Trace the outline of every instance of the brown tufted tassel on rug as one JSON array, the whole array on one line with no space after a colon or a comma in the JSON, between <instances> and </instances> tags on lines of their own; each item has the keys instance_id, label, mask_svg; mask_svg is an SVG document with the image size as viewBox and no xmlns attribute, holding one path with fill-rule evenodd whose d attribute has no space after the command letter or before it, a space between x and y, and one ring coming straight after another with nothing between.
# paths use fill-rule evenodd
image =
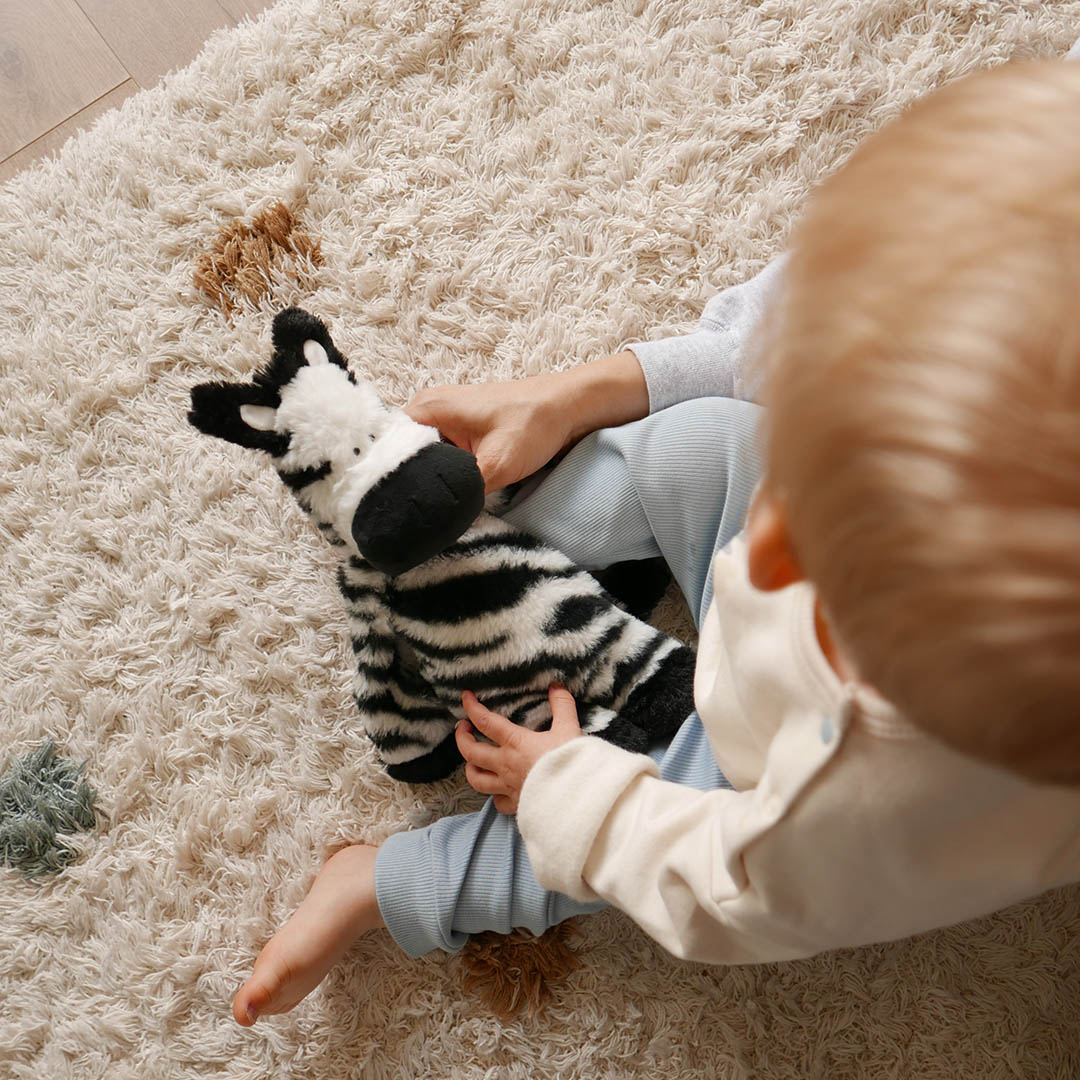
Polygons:
<instances>
[{"instance_id":1,"label":"brown tufted tassel on rug","mask_svg":"<svg viewBox=\"0 0 1080 1080\"><path fill-rule=\"evenodd\" d=\"M312 288L312 271L322 264L321 244L299 226L293 213L285 203L277 201L253 217L250 224L238 217L221 228L211 250L200 257L194 276L194 285L230 316L241 299L256 304L273 290L273 272L278 271L294 279L306 288ZM286 260L294 264L295 270L285 269Z\"/></svg>"},{"instance_id":2,"label":"brown tufted tassel on rug","mask_svg":"<svg viewBox=\"0 0 1080 1080\"><path fill-rule=\"evenodd\" d=\"M581 931L572 920L557 924L538 938L525 930L516 930L511 934L485 933L472 936L459 954L464 973L464 987L479 996L495 1015L504 1020L512 1019L524 1009L532 1016L536 1015L550 999L553 988L581 963L571 942L581 937Z\"/></svg>"}]
</instances>

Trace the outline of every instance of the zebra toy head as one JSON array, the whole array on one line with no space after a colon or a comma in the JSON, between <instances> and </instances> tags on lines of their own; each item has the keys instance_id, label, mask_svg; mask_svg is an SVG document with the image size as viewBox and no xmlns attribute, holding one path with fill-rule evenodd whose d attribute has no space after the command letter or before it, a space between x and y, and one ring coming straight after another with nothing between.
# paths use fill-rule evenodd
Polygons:
<instances>
[{"instance_id":1,"label":"zebra toy head","mask_svg":"<svg viewBox=\"0 0 1080 1080\"><path fill-rule=\"evenodd\" d=\"M438 430L415 423L401 411L384 407L371 387L355 378L322 322L299 308L290 308L277 314L273 324L273 357L248 383L205 382L192 388L189 421L202 432L269 454L283 480L320 527L331 529L349 549L389 575L404 572L445 549L470 526L484 507L484 482L472 455L440 440Z\"/></svg>"}]
</instances>

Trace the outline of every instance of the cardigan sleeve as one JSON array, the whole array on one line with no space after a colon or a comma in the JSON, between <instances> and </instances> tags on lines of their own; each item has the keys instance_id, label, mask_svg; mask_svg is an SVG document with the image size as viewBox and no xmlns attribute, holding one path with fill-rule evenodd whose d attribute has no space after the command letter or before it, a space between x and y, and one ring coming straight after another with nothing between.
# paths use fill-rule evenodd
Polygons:
<instances>
[{"instance_id":1,"label":"cardigan sleeve","mask_svg":"<svg viewBox=\"0 0 1080 1080\"><path fill-rule=\"evenodd\" d=\"M543 756L528 774L519 803L518 824L539 884L583 901L604 899L621 909L672 954L685 959L725 965L803 958L830 949L893 940L989 913L1074 878L1080 850L1076 791L1036 786L970 761L925 737L911 740L881 739L873 756L832 752L821 736L821 716L809 712L784 725L771 743L764 773L754 789L701 791L660 780L652 758L625 752L591 735L578 738Z\"/></svg>"},{"instance_id":2,"label":"cardigan sleeve","mask_svg":"<svg viewBox=\"0 0 1080 1080\"><path fill-rule=\"evenodd\" d=\"M776 886L769 868L760 880L748 877L745 859L784 815L787 800L764 786L741 792L723 788L705 792L660 780L656 763L646 755L628 753L594 736L583 736L543 756L530 770L519 801L518 824L539 884L583 902L605 899L624 911L661 945L678 957L715 963L763 962L808 956L834 943L823 930L798 917L801 902L796 909L773 907L771 889L761 892L760 885Z\"/></svg>"},{"instance_id":3,"label":"cardigan sleeve","mask_svg":"<svg viewBox=\"0 0 1080 1080\"><path fill-rule=\"evenodd\" d=\"M721 396L754 401L760 389L763 374L747 363L746 347L751 331L776 295L787 254L777 257L749 281L722 291L709 301L695 330L687 334L630 344L626 347L635 354L644 372L649 395L650 413L696 397Z\"/></svg>"}]
</instances>

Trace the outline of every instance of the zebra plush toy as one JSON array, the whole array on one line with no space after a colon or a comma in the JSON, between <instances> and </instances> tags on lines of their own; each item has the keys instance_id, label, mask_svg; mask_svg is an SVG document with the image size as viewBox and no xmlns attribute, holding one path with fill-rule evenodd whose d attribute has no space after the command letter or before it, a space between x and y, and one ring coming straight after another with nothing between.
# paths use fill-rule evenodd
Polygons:
<instances>
[{"instance_id":1,"label":"zebra plush toy","mask_svg":"<svg viewBox=\"0 0 1080 1080\"><path fill-rule=\"evenodd\" d=\"M582 728L630 750L641 751L654 739L672 734L692 710L693 655L689 648L622 610L594 579L558 551L484 510L484 483L472 455L440 440L439 432L381 404L372 388L354 377L321 320L292 307L273 320L273 358L247 383L205 383L192 388L189 421L202 432L268 453L285 484L343 558L337 576L347 606L355 664L352 689L365 729L392 777L407 782L433 781L449 775L462 762L454 738L463 689L473 690L487 706L534 730L550 725L549 685L561 681L577 699Z\"/></svg>"}]
</instances>

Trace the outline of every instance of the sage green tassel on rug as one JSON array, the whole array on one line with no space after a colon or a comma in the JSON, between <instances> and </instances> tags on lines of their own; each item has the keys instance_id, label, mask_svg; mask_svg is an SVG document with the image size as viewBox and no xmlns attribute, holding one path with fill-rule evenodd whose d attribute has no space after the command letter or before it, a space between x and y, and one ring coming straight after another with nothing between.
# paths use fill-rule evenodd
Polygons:
<instances>
[{"instance_id":1,"label":"sage green tassel on rug","mask_svg":"<svg viewBox=\"0 0 1080 1080\"><path fill-rule=\"evenodd\" d=\"M95 823L94 802L97 794L81 776L85 763L78 765L56 756L53 742L49 740L33 752L15 760L0 779L0 863L19 869L30 878L62 869L71 862L77 852L58 835L92 828Z\"/></svg>"}]
</instances>

